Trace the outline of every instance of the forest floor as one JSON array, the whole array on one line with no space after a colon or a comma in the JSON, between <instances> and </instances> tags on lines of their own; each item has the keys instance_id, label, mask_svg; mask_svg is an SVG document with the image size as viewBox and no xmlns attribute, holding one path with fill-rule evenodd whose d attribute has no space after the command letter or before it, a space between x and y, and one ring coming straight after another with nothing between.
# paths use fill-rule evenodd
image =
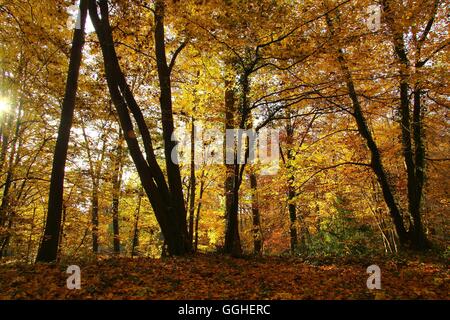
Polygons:
<instances>
[{"instance_id":1,"label":"forest floor","mask_svg":"<svg viewBox=\"0 0 450 320\"><path fill-rule=\"evenodd\" d=\"M69 290L66 286L67 279L70 275L66 273L67 265L34 265L6 264L0 265L0 299L153 299L157 300L168 299L283 299L287 300L312 299L449 299L450 277L448 266L445 262L417 257L401 259L372 258L370 262L354 261L307 261L300 258L280 257L246 258L239 259L220 255L197 255L192 257L155 259L143 258L135 258L99 259L93 262L79 264L81 271L81 290ZM369 276L366 272L366 268L374 263L381 268L381 290L369 290L365 284Z\"/></svg>"}]
</instances>

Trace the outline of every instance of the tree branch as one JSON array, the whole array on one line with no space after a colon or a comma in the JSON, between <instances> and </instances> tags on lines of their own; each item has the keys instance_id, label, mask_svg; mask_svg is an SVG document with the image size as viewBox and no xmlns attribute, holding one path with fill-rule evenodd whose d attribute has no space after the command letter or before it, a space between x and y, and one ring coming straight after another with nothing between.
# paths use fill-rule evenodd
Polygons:
<instances>
[{"instance_id":1,"label":"tree branch","mask_svg":"<svg viewBox=\"0 0 450 320\"><path fill-rule=\"evenodd\" d=\"M175 51L172 57L168 69L169 67L169 73L170 75L175 64L177 58L181 51L185 48L188 43L188 40L184 40L180 45Z\"/></svg>"}]
</instances>

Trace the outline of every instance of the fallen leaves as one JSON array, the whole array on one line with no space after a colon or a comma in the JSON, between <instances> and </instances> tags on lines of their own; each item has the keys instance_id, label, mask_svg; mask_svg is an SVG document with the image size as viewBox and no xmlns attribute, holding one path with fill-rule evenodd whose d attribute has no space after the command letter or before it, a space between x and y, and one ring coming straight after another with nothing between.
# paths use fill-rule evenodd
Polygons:
<instances>
[{"instance_id":1,"label":"fallen leaves","mask_svg":"<svg viewBox=\"0 0 450 320\"><path fill-rule=\"evenodd\" d=\"M309 264L298 259L287 259L275 257L239 259L218 255L200 255L192 257L159 259L148 259L144 258L132 259L125 258L102 260L81 265L81 290L67 290L66 285L67 275L65 271L66 266L36 265L8 265L0 266L0 299L161 299L275 299L288 300L311 299L448 299L449 285L449 274L446 266L435 262L421 262L413 261L399 265L389 261L380 263L382 290L370 290L366 288L367 273L365 264L334 264L318 266Z\"/></svg>"}]
</instances>

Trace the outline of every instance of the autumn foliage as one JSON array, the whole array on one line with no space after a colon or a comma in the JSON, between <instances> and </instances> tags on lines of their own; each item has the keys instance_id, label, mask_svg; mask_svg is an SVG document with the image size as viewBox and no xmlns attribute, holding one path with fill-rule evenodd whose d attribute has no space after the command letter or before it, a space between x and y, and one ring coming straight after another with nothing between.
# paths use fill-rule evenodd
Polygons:
<instances>
[{"instance_id":1,"label":"autumn foliage","mask_svg":"<svg viewBox=\"0 0 450 320\"><path fill-rule=\"evenodd\" d=\"M81 0L68 12L73 0L53 0L32 2L12 0L0 4L0 298L11 299L209 299L345 299L448 298L449 220L449 43L448 2L440 0L401 1L341 0L272 1L172 0ZM276 133L277 142L271 140L279 157L271 164L251 160L251 139L244 139L242 160L233 149L231 162L210 160L228 152L225 129ZM83 270L83 289L71 292L64 289L65 266L78 263ZM371 291L365 287L366 266L377 263L383 271L383 290Z\"/></svg>"},{"instance_id":2,"label":"autumn foliage","mask_svg":"<svg viewBox=\"0 0 450 320\"><path fill-rule=\"evenodd\" d=\"M440 262L417 257L408 261L401 259L386 261L384 257L374 258L382 269L382 290L369 290L366 286L367 275L364 264L349 260L341 260L338 265L316 261L306 261L295 258L257 258L237 259L224 256L202 255L194 258L146 259L102 259L96 262L81 264L83 273L81 290L67 290L66 285L67 274L64 266L48 266L42 265L35 267L25 265L12 267L2 266L0 281L0 299L117 299L196 300L200 299L228 300L232 299L249 300L263 300L336 299L340 300L355 299L447 299L449 287L447 268Z\"/></svg>"}]
</instances>

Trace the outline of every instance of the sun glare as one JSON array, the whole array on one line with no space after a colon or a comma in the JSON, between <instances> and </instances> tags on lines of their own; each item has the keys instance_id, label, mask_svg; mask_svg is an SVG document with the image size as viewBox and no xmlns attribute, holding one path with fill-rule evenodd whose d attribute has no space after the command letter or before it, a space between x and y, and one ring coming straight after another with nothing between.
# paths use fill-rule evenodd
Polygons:
<instances>
[{"instance_id":1,"label":"sun glare","mask_svg":"<svg viewBox=\"0 0 450 320\"><path fill-rule=\"evenodd\" d=\"M6 98L0 98L0 113L3 113L8 111L9 109L9 100Z\"/></svg>"}]
</instances>

